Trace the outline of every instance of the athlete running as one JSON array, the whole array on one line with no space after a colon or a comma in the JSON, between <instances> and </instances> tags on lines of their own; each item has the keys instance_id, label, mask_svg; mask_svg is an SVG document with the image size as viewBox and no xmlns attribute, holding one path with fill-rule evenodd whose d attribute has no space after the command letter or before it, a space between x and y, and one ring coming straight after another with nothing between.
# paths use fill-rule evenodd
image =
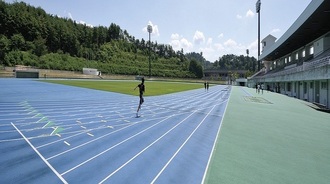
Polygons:
<instances>
[{"instance_id":1,"label":"athlete running","mask_svg":"<svg viewBox=\"0 0 330 184\"><path fill-rule=\"evenodd\" d=\"M144 101L143 94L145 92L144 79L145 78L140 79L142 80L141 84L140 84L133 89L136 90L134 89L139 88L139 95L140 99L138 108L136 113L136 117L139 117L138 113L140 109L142 104L143 104Z\"/></svg>"}]
</instances>

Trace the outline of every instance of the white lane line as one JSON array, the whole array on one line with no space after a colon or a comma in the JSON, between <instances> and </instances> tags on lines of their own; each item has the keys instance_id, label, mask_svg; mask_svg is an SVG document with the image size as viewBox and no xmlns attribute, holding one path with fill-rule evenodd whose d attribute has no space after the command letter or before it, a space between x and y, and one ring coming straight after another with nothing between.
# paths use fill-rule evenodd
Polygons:
<instances>
[{"instance_id":1,"label":"white lane line","mask_svg":"<svg viewBox=\"0 0 330 184\"><path fill-rule=\"evenodd\" d=\"M56 126L58 127L55 127L53 131L50 135L54 135L55 131L60 127Z\"/></svg>"},{"instance_id":2,"label":"white lane line","mask_svg":"<svg viewBox=\"0 0 330 184\"><path fill-rule=\"evenodd\" d=\"M49 143L47 143L43 145L36 147L38 149L43 147L48 146L52 144L54 144L63 140L64 140L77 136L86 132L87 131L78 131L80 132L71 136L69 136L65 138L60 139ZM54 134L57 135L58 137L62 137L61 136L60 134Z\"/></svg>"},{"instance_id":3,"label":"white lane line","mask_svg":"<svg viewBox=\"0 0 330 184\"><path fill-rule=\"evenodd\" d=\"M172 157L170 159L161 170L156 176L151 183L155 183L155 182L167 167L172 161L185 145L190 139L197 130L203 123L205 120L217 105L214 105L212 108L203 119L188 137L182 144Z\"/></svg>"},{"instance_id":4,"label":"white lane line","mask_svg":"<svg viewBox=\"0 0 330 184\"><path fill-rule=\"evenodd\" d=\"M49 121L41 128L46 128L47 126L53 124L51 123L53 122Z\"/></svg>"},{"instance_id":5,"label":"white lane line","mask_svg":"<svg viewBox=\"0 0 330 184\"><path fill-rule=\"evenodd\" d=\"M42 115L39 113L38 113L31 118L34 118Z\"/></svg>"},{"instance_id":6,"label":"white lane line","mask_svg":"<svg viewBox=\"0 0 330 184\"><path fill-rule=\"evenodd\" d=\"M107 152L120 145L137 136L159 124L168 119L171 117L175 116L173 115L171 116L169 116L162 120L157 123L156 123L149 127L135 134L130 137L129 137L105 150L90 158L81 163L70 169L62 173L61 175L64 175L70 172L92 160L102 155ZM126 128L129 127L128 125ZM132 126L131 124L130 126ZM96 140L95 138L94 140Z\"/></svg>"},{"instance_id":7,"label":"white lane line","mask_svg":"<svg viewBox=\"0 0 330 184\"><path fill-rule=\"evenodd\" d=\"M92 137L94 137L94 135L90 133L88 133L86 134Z\"/></svg>"},{"instance_id":8,"label":"white lane line","mask_svg":"<svg viewBox=\"0 0 330 184\"><path fill-rule=\"evenodd\" d=\"M201 183L205 183L206 175L207 175L207 171L209 167L211 160L212 157L215 150L215 148L218 138L220 134L220 132L223 122L223 120L225 116L229 101L231 94L231 89L229 89L230 93L228 99L226 100L227 102L223 115L221 121L221 123L218 129L217 136L215 138L213 145L212 151L211 151L207 165L205 169L203 178Z\"/></svg>"},{"instance_id":9,"label":"white lane line","mask_svg":"<svg viewBox=\"0 0 330 184\"><path fill-rule=\"evenodd\" d=\"M21 132L14 124L15 123L11 123L12 125L17 131L25 140L31 147L40 157L46 164L56 175L63 183L67 184L68 182L55 170L52 166L40 153L31 143Z\"/></svg>"},{"instance_id":10,"label":"white lane line","mask_svg":"<svg viewBox=\"0 0 330 184\"><path fill-rule=\"evenodd\" d=\"M121 169L131 162L133 160L140 155L149 148L156 143L161 139L167 135L169 133L176 128L186 120L194 114L197 112L195 111L190 114L190 115L186 117L177 124L170 129L157 139L146 147L133 157L130 159L125 163L110 174L104 179L103 180L99 182L100 183L98 184L103 183L112 176L116 173Z\"/></svg>"},{"instance_id":11,"label":"white lane line","mask_svg":"<svg viewBox=\"0 0 330 184\"><path fill-rule=\"evenodd\" d=\"M45 119L46 119L46 117L42 117L41 119L35 122L36 123L38 123Z\"/></svg>"},{"instance_id":12,"label":"white lane line","mask_svg":"<svg viewBox=\"0 0 330 184\"><path fill-rule=\"evenodd\" d=\"M65 151L51 157L47 158L47 160L51 159L66 153L67 152L68 152L88 144L92 142L96 141L107 136L125 129L136 124L142 123L147 121L145 121L144 119L143 121L139 121L134 123L129 124L128 126L123 126L125 127L116 130L112 132L106 134L93 140L87 142L69 150ZM76 131L78 133L68 137L58 140L42 145L36 148L39 148L51 145L63 140L80 135L87 132L88 131L100 129L101 128L97 128L95 129L91 129ZM148 121L157 120L164 118L166 118L167 117L163 117L159 118L149 119ZM109 128L114 129L114 127L112 126L102 127L104 128ZM180 115L179 113L175 115L170 115L173 116ZM62 133L62 135L64 134L68 134L66 133ZM71 133L75 133L76 132L71 132ZM185 113L180 113L183 114ZM171 116L166 116L169 117Z\"/></svg>"},{"instance_id":13,"label":"white lane line","mask_svg":"<svg viewBox=\"0 0 330 184\"><path fill-rule=\"evenodd\" d=\"M65 144L69 146L71 145L66 141L64 141Z\"/></svg>"}]
</instances>

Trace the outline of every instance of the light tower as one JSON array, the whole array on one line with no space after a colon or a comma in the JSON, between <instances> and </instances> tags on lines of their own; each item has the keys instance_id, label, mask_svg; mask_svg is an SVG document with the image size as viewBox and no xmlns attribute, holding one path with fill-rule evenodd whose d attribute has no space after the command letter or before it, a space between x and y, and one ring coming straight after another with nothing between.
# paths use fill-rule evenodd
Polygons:
<instances>
[{"instance_id":1,"label":"light tower","mask_svg":"<svg viewBox=\"0 0 330 184\"><path fill-rule=\"evenodd\" d=\"M258 0L256 3L256 13L258 13L258 57L257 61L258 65L258 71L260 71L260 62L259 58L260 54L260 14L261 4L261 0Z\"/></svg>"},{"instance_id":2,"label":"light tower","mask_svg":"<svg viewBox=\"0 0 330 184\"><path fill-rule=\"evenodd\" d=\"M150 36L152 32L152 26L149 24L147 28L147 30L149 34L149 79L151 76L151 43Z\"/></svg>"}]
</instances>

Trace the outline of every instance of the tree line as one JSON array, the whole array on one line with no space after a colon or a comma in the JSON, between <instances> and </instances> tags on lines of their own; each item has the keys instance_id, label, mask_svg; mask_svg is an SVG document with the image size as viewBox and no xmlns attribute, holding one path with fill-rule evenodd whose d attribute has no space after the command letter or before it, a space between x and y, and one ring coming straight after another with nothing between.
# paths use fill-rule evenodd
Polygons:
<instances>
[{"instance_id":1,"label":"tree line","mask_svg":"<svg viewBox=\"0 0 330 184\"><path fill-rule=\"evenodd\" d=\"M249 63L243 65L242 60L247 61L246 58L233 58L235 62L224 56L214 63L205 60L201 53L192 53L184 54L183 48L179 51L174 51L170 45L162 44L155 42L150 43L143 39L137 39L129 34L126 30L122 30L119 25L112 23L107 27L103 26L92 27L67 18L61 18L55 15L48 14L40 7L34 7L23 2L8 3L0 1L0 63L5 66L26 65L38 68L49 69L77 71L81 71L83 67L98 68L102 73L111 74L140 75L148 75L148 63L150 54L151 60L151 76L191 78L199 78L203 77L203 69L215 67L227 68L238 67L250 67Z\"/></svg>"},{"instance_id":2,"label":"tree line","mask_svg":"<svg viewBox=\"0 0 330 184\"><path fill-rule=\"evenodd\" d=\"M119 25L112 23L107 27L103 26L91 27L87 25L78 23L70 19L47 14L43 9L34 7L22 2L7 3L0 0L0 60L1 64L6 66L27 65L39 68L77 71L81 71L83 67L91 67L99 69L102 73L115 74L138 75L148 75L148 62L150 54L152 61L152 76L201 78L203 74L200 67L195 67L196 63L192 62L185 57L183 51L174 51L170 45L160 44L153 42L149 43L143 39L137 39L129 34L126 30L122 30Z\"/></svg>"}]
</instances>

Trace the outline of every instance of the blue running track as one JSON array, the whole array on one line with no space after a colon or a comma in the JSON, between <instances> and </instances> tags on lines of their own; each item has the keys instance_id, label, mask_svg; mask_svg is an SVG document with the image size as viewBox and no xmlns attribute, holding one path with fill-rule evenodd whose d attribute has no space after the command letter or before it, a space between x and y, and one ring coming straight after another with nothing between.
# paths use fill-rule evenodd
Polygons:
<instances>
[{"instance_id":1,"label":"blue running track","mask_svg":"<svg viewBox=\"0 0 330 184\"><path fill-rule=\"evenodd\" d=\"M0 79L0 183L145 183L202 183L207 169L227 104L230 92L230 88L226 86L212 86L207 93L204 88L172 94L152 97L146 97L141 109L141 117L135 118L136 109L139 101L138 96L133 96L75 87L53 84L27 79Z\"/></svg>"}]
</instances>

